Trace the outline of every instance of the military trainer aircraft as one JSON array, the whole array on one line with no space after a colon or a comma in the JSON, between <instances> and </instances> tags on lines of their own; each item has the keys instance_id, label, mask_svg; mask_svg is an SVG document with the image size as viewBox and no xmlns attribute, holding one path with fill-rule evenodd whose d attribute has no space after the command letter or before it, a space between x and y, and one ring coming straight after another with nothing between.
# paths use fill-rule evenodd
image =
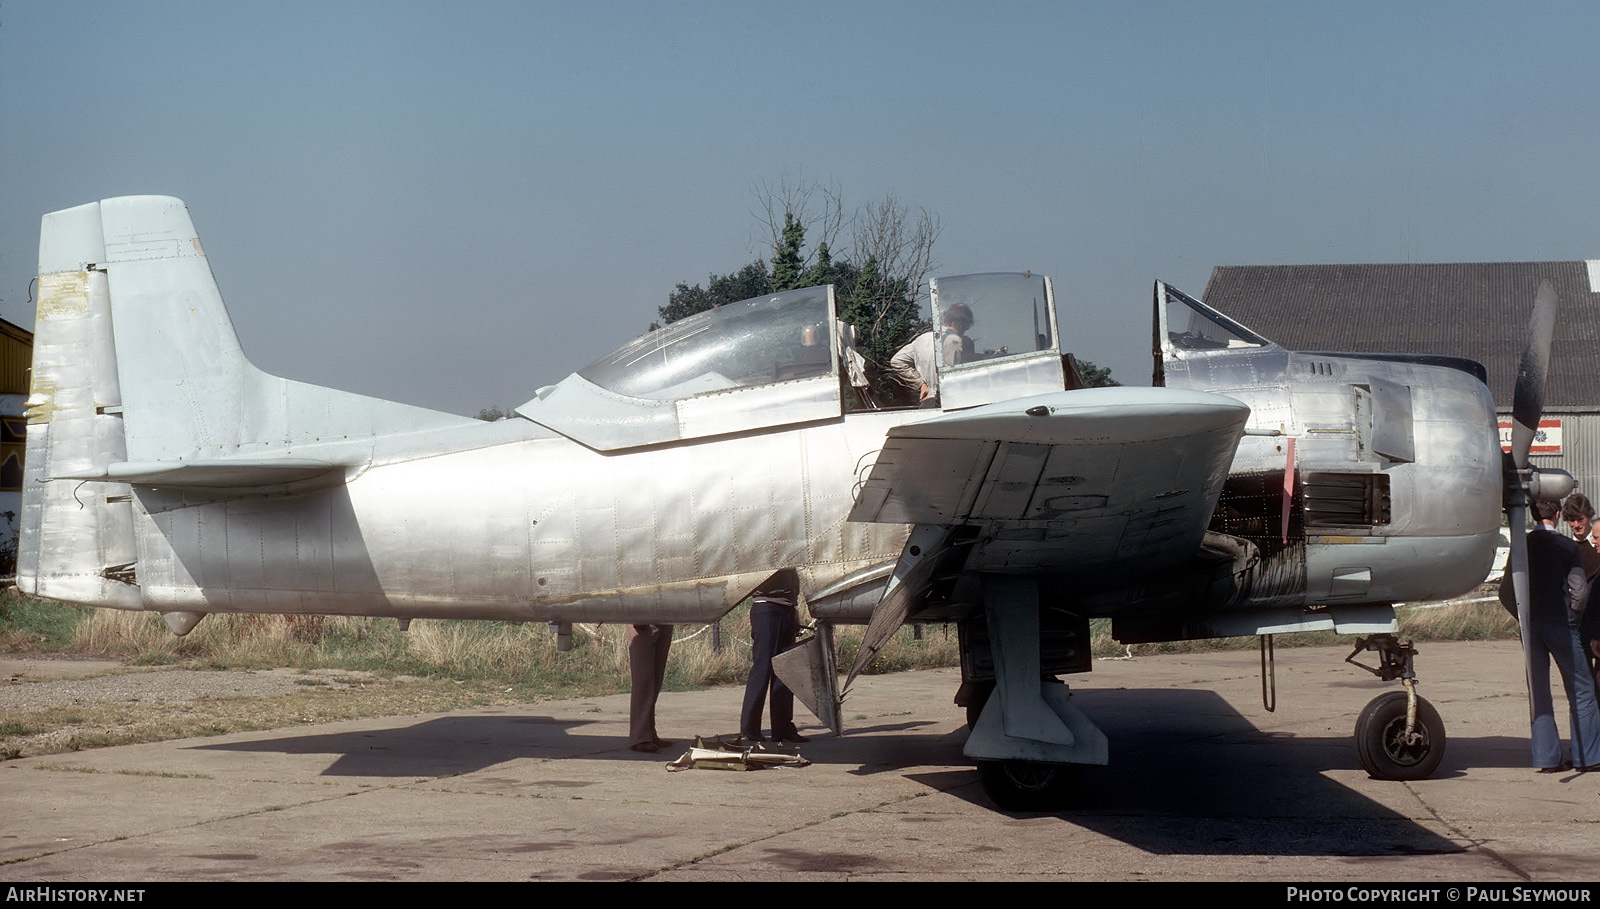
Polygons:
<instances>
[{"instance_id":1,"label":"military trainer aircraft","mask_svg":"<svg viewBox=\"0 0 1600 909\"><path fill-rule=\"evenodd\" d=\"M808 608L821 625L868 623L863 659L904 622L957 622L971 732L965 751L1001 807L1047 807L1064 797L1076 767L1108 761L1108 743L1056 676L1089 670L1089 618L1109 617L1119 641L1145 642L1324 628L1363 636L1358 649L1379 653L1381 675L1407 684L1370 704L1356 728L1363 766L1381 778L1425 777L1441 758L1446 736L1437 713L1415 694L1410 645L1396 641L1393 602L1456 595L1484 578L1499 534L1503 481L1494 410L1478 364L1450 358L1288 352L1171 287L1155 285L1154 388L1083 389L1059 333L1050 280L1027 273L934 278L930 288L935 317L960 303L978 318L969 352L938 363L938 408L874 406L830 287L805 288L724 306L651 332L535 395L509 419L490 423L265 375L244 357L186 206L176 198L110 198L44 216L18 582L26 593L95 606L160 612L180 635L210 613L299 613L552 622L705 623L718 619L778 569L797 568ZM802 653L820 667L809 705L839 729L830 637L821 632Z\"/></svg>"}]
</instances>

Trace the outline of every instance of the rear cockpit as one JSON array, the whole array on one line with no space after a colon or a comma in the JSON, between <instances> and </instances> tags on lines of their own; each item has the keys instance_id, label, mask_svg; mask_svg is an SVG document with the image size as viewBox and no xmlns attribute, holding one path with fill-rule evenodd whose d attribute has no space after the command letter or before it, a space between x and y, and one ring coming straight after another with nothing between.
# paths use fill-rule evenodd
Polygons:
<instances>
[{"instance_id":1,"label":"rear cockpit","mask_svg":"<svg viewBox=\"0 0 1600 909\"><path fill-rule=\"evenodd\" d=\"M1273 346L1271 342L1230 318L1174 288L1158 282L1155 289L1156 329L1159 350L1170 355L1183 356L1180 352L1224 349L1261 348Z\"/></svg>"}]
</instances>

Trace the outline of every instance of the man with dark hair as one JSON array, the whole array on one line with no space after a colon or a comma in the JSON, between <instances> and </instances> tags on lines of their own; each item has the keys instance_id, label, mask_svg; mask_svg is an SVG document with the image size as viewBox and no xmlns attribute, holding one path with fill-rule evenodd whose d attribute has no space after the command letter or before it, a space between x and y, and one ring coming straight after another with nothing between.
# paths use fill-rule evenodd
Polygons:
<instances>
[{"instance_id":1,"label":"man with dark hair","mask_svg":"<svg viewBox=\"0 0 1600 909\"><path fill-rule=\"evenodd\" d=\"M1555 501L1541 500L1534 504L1539 527L1527 534L1529 606L1528 648L1537 648L1528 668L1533 766L1541 772L1557 772L1572 767L1582 770L1600 770L1600 710L1597 706L1595 688L1578 635L1578 627L1588 598L1589 586L1578 544L1556 532L1555 522L1561 510ZM1571 764L1564 762L1550 688L1549 665L1554 660L1563 682L1570 709L1571 727ZM1501 601L1514 609L1509 579L1501 587Z\"/></svg>"},{"instance_id":2,"label":"man with dark hair","mask_svg":"<svg viewBox=\"0 0 1600 909\"><path fill-rule=\"evenodd\" d=\"M1590 599L1579 626L1579 637L1592 674L1595 678L1600 691L1600 608L1594 608L1595 590L1600 580L1600 551L1595 548L1594 522L1595 511L1589 500L1582 493L1574 493L1567 498L1562 508L1562 517L1567 522L1578 545L1591 590Z\"/></svg>"},{"instance_id":3,"label":"man with dark hair","mask_svg":"<svg viewBox=\"0 0 1600 909\"><path fill-rule=\"evenodd\" d=\"M1582 493L1572 493L1562 505L1562 519L1568 523L1574 539L1578 542L1580 554L1583 558L1585 573L1589 579L1592 587L1597 573L1600 573L1600 551L1596 550L1592 534L1595 511L1589 500Z\"/></svg>"}]
</instances>

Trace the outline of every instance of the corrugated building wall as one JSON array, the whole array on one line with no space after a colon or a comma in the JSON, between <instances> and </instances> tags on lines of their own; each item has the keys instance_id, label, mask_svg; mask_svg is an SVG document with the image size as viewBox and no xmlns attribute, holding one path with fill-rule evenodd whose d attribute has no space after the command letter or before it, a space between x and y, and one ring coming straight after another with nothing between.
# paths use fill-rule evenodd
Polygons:
<instances>
[{"instance_id":1,"label":"corrugated building wall","mask_svg":"<svg viewBox=\"0 0 1600 909\"><path fill-rule=\"evenodd\" d=\"M21 508L22 473L26 437L25 403L30 391L33 333L0 318L0 575L9 575L15 571L16 536Z\"/></svg>"},{"instance_id":2,"label":"corrugated building wall","mask_svg":"<svg viewBox=\"0 0 1600 909\"><path fill-rule=\"evenodd\" d=\"M1578 489L1596 503L1600 503L1600 413L1571 411L1553 412L1547 410L1543 419L1560 418L1562 426L1562 450L1560 455L1532 455L1533 464L1540 467L1557 467L1570 473L1578 480ZM1501 407L1496 403L1503 419L1510 418L1510 406Z\"/></svg>"}]
</instances>

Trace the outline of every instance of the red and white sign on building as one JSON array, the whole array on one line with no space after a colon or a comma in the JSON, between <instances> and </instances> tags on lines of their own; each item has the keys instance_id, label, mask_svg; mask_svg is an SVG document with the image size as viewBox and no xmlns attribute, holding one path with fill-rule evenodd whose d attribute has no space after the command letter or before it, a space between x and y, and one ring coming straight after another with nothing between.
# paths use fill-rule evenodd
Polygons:
<instances>
[{"instance_id":1,"label":"red and white sign on building","mask_svg":"<svg viewBox=\"0 0 1600 909\"><path fill-rule=\"evenodd\" d=\"M1542 454L1549 455L1562 454L1562 427L1560 418L1540 420L1530 453L1537 455ZM1513 420L1507 417L1501 417L1498 422L1500 444L1503 451L1510 451Z\"/></svg>"}]
</instances>

